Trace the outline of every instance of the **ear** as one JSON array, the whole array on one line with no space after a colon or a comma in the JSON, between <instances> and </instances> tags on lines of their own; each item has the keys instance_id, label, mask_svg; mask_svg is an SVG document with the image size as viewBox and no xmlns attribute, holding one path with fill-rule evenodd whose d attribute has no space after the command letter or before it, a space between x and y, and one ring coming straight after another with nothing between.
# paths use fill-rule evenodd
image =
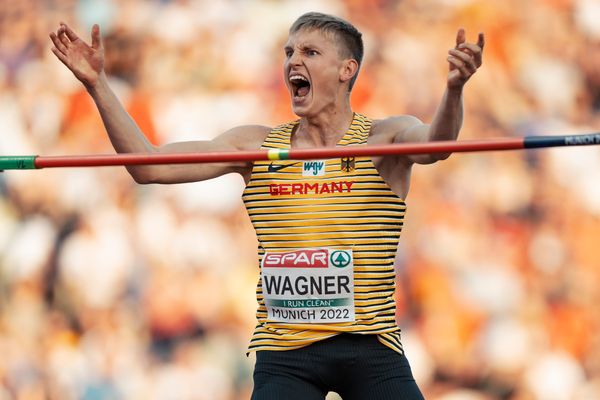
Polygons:
<instances>
[{"instance_id":1,"label":"ear","mask_svg":"<svg viewBox=\"0 0 600 400\"><path fill-rule=\"evenodd\" d=\"M358 62L353 59L345 59L342 64L340 71L340 82L348 82L357 74L358 70Z\"/></svg>"}]
</instances>

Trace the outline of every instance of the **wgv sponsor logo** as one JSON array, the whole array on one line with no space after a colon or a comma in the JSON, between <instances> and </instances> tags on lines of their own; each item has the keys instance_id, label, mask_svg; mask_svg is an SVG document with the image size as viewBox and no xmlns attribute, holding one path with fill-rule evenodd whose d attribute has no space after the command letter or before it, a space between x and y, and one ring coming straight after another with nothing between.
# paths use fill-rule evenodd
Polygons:
<instances>
[{"instance_id":1,"label":"wgv sponsor logo","mask_svg":"<svg viewBox=\"0 0 600 400\"><path fill-rule=\"evenodd\" d=\"M306 177L307 176L325 176L325 161L304 161L303 166L302 175Z\"/></svg>"}]
</instances>

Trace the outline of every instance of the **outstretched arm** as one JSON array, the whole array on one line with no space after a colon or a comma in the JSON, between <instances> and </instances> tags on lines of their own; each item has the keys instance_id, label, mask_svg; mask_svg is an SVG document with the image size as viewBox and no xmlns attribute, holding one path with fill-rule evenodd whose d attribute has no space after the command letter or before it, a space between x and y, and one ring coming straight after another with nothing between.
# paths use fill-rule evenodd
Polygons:
<instances>
[{"instance_id":1,"label":"outstretched arm","mask_svg":"<svg viewBox=\"0 0 600 400\"><path fill-rule=\"evenodd\" d=\"M456 46L448 51L449 70L447 80L447 87L441 102L430 125L422 124L417 118L403 119L403 128L395 138L394 142L422 142L442 140L455 140L458 136L463 120L463 107L462 96L464 85L482 64L482 55L485 42L483 33L479 33L478 40L476 44L466 42L464 29L459 29L456 39ZM410 161L422 164L429 164L449 157L450 154L412 155Z\"/></svg>"},{"instance_id":2,"label":"outstretched arm","mask_svg":"<svg viewBox=\"0 0 600 400\"><path fill-rule=\"evenodd\" d=\"M66 24L61 23L57 31L49 34L54 46L52 50L56 56L74 75L85 87L97 106L110 140L116 151L120 153L143 152L154 153L169 152L232 151L244 149L258 149L269 128L258 126L244 126L233 129L210 141L202 141L175 143L157 147L151 144L124 108L110 87L104 71L104 50L100 36L99 25L93 25L90 46L85 42ZM159 165L153 166L131 166L126 168L137 183L175 183L196 181L208 179L232 172L237 172L247 177L251 167L249 163L232 164Z\"/></svg>"}]
</instances>

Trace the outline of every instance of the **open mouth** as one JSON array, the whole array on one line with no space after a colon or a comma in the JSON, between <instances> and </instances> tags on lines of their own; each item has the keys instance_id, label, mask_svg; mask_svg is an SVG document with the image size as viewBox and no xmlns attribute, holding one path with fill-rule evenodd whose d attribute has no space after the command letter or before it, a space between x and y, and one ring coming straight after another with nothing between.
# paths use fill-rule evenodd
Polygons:
<instances>
[{"instance_id":1,"label":"open mouth","mask_svg":"<svg viewBox=\"0 0 600 400\"><path fill-rule=\"evenodd\" d=\"M290 83L294 97L299 99L303 98L308 95L310 91L311 85L310 81L305 77L299 74L294 74L289 77Z\"/></svg>"}]
</instances>

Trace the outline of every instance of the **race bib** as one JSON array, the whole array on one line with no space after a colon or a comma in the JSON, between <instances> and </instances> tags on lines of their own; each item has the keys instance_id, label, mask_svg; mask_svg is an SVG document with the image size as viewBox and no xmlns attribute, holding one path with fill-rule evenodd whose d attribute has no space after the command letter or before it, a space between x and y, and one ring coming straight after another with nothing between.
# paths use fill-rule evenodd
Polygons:
<instances>
[{"instance_id":1,"label":"race bib","mask_svg":"<svg viewBox=\"0 0 600 400\"><path fill-rule=\"evenodd\" d=\"M351 322L355 320L354 303L353 268L352 249L342 249L319 248L317 249L304 249L288 252L266 252L262 260L261 267L262 289L265 304L267 308L269 320L278 322L297 323L326 323Z\"/></svg>"}]
</instances>

